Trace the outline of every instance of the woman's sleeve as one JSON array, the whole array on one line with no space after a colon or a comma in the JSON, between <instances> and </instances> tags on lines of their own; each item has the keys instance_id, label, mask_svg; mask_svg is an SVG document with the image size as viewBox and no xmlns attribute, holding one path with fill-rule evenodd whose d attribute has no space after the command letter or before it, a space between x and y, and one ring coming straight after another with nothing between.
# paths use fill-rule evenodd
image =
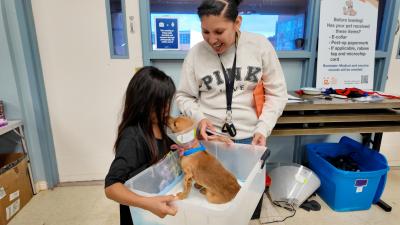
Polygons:
<instances>
[{"instance_id":1,"label":"woman's sleeve","mask_svg":"<svg viewBox=\"0 0 400 225\"><path fill-rule=\"evenodd\" d=\"M258 122L255 129L255 132L259 132L267 137L270 135L278 119L281 115L284 109L287 102L287 90L286 83L280 62L274 49L272 45L269 41L265 40L262 47L263 51L262 55L263 69L263 73L262 78L264 86L265 98L263 109Z\"/></svg>"},{"instance_id":2,"label":"woman's sleeve","mask_svg":"<svg viewBox=\"0 0 400 225\"><path fill-rule=\"evenodd\" d=\"M205 118L206 118L199 108L199 103L198 105L199 97L199 83L196 78L194 70L194 55L193 51L189 51L189 52L183 63L178 89L175 96L176 103L178 108L183 114L192 118L197 122Z\"/></svg>"},{"instance_id":3,"label":"woman's sleeve","mask_svg":"<svg viewBox=\"0 0 400 225\"><path fill-rule=\"evenodd\" d=\"M145 152L141 146L138 142L136 135L131 131L124 133L116 150L116 154L114 159L111 164L109 171L105 179L105 188L115 183L125 183L129 179L144 169L148 166L148 162L146 160Z\"/></svg>"}]
</instances>

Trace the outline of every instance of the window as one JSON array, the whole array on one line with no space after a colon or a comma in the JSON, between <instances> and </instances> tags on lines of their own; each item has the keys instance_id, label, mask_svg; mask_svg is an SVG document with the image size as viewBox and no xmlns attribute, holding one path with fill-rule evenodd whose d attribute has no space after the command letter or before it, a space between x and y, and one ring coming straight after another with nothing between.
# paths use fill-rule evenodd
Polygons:
<instances>
[{"instance_id":1,"label":"window","mask_svg":"<svg viewBox=\"0 0 400 225\"><path fill-rule=\"evenodd\" d=\"M386 0L381 0L379 1L378 10L378 15L377 28L376 45L376 50L382 50L384 49L379 49L381 39L380 37L382 30L382 23L384 14L384 10L386 5Z\"/></svg>"},{"instance_id":2,"label":"window","mask_svg":"<svg viewBox=\"0 0 400 225\"><path fill-rule=\"evenodd\" d=\"M396 58L399 59L400 59L400 37L399 40L397 48L397 53ZM396 36L399 31L399 27L400 25L398 20L396 29L395 34Z\"/></svg>"},{"instance_id":3,"label":"window","mask_svg":"<svg viewBox=\"0 0 400 225\"><path fill-rule=\"evenodd\" d=\"M303 49L305 25L306 13L308 4L307 0L292 0L270 1L265 1L249 0L243 2L243 5L240 5L240 12L243 18L242 29L246 31L254 32L262 34L269 39L277 51L286 51Z\"/></svg>"},{"instance_id":4,"label":"window","mask_svg":"<svg viewBox=\"0 0 400 225\"><path fill-rule=\"evenodd\" d=\"M303 49L306 16L308 4L308 0L290 0L270 1L246 0L239 6L239 13L243 16L242 30L261 34L270 40L277 50L286 51ZM201 32L201 28L200 21L197 15L197 8L201 1L193 0L150 0L152 49L156 51L155 22L155 18L174 18L178 20L179 46L178 50L188 50L190 47L203 40Z\"/></svg>"},{"instance_id":5,"label":"window","mask_svg":"<svg viewBox=\"0 0 400 225\"><path fill-rule=\"evenodd\" d=\"M125 10L125 4L124 0L106 0L108 23L109 36L110 52L111 58L128 58L128 47L126 31Z\"/></svg>"}]
</instances>

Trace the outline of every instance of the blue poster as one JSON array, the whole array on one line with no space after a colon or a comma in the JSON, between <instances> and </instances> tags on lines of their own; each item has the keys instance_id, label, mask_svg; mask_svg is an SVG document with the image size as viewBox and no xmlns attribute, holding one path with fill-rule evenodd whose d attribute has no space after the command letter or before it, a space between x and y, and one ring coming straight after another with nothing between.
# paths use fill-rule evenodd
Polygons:
<instances>
[{"instance_id":1,"label":"blue poster","mask_svg":"<svg viewBox=\"0 0 400 225\"><path fill-rule=\"evenodd\" d=\"M178 23L178 19L176 18L157 18L155 19L156 35L156 48L159 49L178 50L179 48Z\"/></svg>"}]
</instances>

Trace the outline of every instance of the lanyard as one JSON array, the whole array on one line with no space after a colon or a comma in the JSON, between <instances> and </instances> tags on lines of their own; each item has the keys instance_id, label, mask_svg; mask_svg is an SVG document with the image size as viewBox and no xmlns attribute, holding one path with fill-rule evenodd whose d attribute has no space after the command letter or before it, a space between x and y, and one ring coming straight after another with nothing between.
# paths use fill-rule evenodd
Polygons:
<instances>
[{"instance_id":1,"label":"lanyard","mask_svg":"<svg viewBox=\"0 0 400 225\"><path fill-rule=\"evenodd\" d=\"M236 73L236 47L235 49L235 54L232 68L229 74L228 76L228 73L229 71L226 70L222 62L220 57L219 57L221 65L225 80L226 93L227 111L230 112L232 111L231 104L232 106L232 100L233 94L234 84Z\"/></svg>"},{"instance_id":2,"label":"lanyard","mask_svg":"<svg viewBox=\"0 0 400 225\"><path fill-rule=\"evenodd\" d=\"M237 34L235 37L235 53L232 67L230 73L228 74L229 71L226 70L221 60L221 59L220 55L218 55L224 76L225 82L226 92L227 112L228 115L232 113L232 109L231 104L232 106L232 101L234 85L236 74L236 63L237 43Z\"/></svg>"},{"instance_id":3,"label":"lanyard","mask_svg":"<svg viewBox=\"0 0 400 225\"><path fill-rule=\"evenodd\" d=\"M230 72L228 76L228 71L226 70L221 60L220 55L218 55L222 69L224 75L225 81L226 93L227 111L227 115L226 120L224 126L223 124L222 132L228 132L232 137L236 136L236 130L232 122L232 103L234 84L235 79L236 75L236 58L237 46L236 41L237 35L235 38L235 54L232 67Z\"/></svg>"}]
</instances>

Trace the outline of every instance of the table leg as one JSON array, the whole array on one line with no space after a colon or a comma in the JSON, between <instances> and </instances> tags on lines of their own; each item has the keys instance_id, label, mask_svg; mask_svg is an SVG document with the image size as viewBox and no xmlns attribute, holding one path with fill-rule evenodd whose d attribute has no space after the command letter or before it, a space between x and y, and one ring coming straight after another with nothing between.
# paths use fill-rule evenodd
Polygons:
<instances>
[{"instance_id":1,"label":"table leg","mask_svg":"<svg viewBox=\"0 0 400 225\"><path fill-rule=\"evenodd\" d=\"M293 157L293 162L298 164L302 164L304 151L303 150L301 143L301 137L299 136L295 136L294 144Z\"/></svg>"},{"instance_id":2,"label":"table leg","mask_svg":"<svg viewBox=\"0 0 400 225\"><path fill-rule=\"evenodd\" d=\"M19 126L13 131L20 137L23 151L26 155L28 160L27 159L28 165L28 170L30 178L31 185L33 193L33 194L37 194L35 186L32 175L32 171L30 162L30 158L28 152L26 143L25 138L25 137L22 126Z\"/></svg>"},{"instance_id":3,"label":"table leg","mask_svg":"<svg viewBox=\"0 0 400 225\"><path fill-rule=\"evenodd\" d=\"M363 144L369 147L372 142L372 149L378 151L379 153L382 140L383 133L375 133L374 136L373 140L370 138L372 138L372 134L370 133L366 133L368 134L362 134L363 138ZM391 212L392 208L391 206L382 200L380 199L376 204L380 207L385 211L387 212Z\"/></svg>"},{"instance_id":4,"label":"table leg","mask_svg":"<svg viewBox=\"0 0 400 225\"><path fill-rule=\"evenodd\" d=\"M382 140L383 133L375 133L373 143L372 141L373 147L373 149L379 152L380 150L380 148Z\"/></svg>"},{"instance_id":5,"label":"table leg","mask_svg":"<svg viewBox=\"0 0 400 225\"><path fill-rule=\"evenodd\" d=\"M369 147L371 142L372 142L372 134L370 133L361 133L362 139L362 144L365 146Z\"/></svg>"}]
</instances>

